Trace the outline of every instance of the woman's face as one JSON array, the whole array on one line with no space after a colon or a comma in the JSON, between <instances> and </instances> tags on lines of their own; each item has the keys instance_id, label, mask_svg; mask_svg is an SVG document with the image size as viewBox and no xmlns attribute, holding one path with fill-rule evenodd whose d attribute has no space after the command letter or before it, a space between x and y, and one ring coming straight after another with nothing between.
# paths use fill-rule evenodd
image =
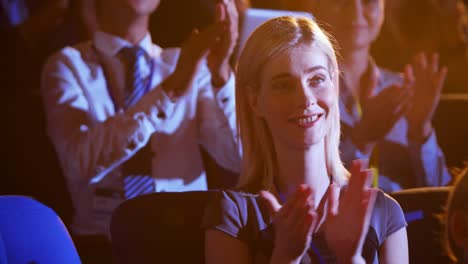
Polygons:
<instances>
[{"instance_id":1,"label":"woman's face","mask_svg":"<svg viewBox=\"0 0 468 264\"><path fill-rule=\"evenodd\" d=\"M314 9L314 14L320 22L330 26L330 32L337 40L341 49L346 52L361 48L369 48L371 44L377 37L380 31L384 17L384 0L313 0L317 2Z\"/></svg>"},{"instance_id":2,"label":"woman's face","mask_svg":"<svg viewBox=\"0 0 468 264\"><path fill-rule=\"evenodd\" d=\"M330 74L329 64L326 56L316 45L301 45L283 53L269 61L264 67L260 79L260 93L250 95L250 102L255 114L265 119L276 146L280 144L296 148L306 148L323 140L329 129L329 112L333 102L337 97Z\"/></svg>"},{"instance_id":3,"label":"woman's face","mask_svg":"<svg viewBox=\"0 0 468 264\"><path fill-rule=\"evenodd\" d=\"M113 0L101 0L106 2L105 8L111 8L115 10L119 10L120 12L124 11L133 15L137 15L141 16L142 15L147 16L156 10L160 3L160 0L117 0L119 1Z\"/></svg>"}]
</instances>

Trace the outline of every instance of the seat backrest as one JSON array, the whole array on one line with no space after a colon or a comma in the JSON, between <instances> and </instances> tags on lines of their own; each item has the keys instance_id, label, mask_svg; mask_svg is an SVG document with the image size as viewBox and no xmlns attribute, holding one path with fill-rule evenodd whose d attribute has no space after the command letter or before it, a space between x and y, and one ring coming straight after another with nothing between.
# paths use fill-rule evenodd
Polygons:
<instances>
[{"instance_id":1,"label":"seat backrest","mask_svg":"<svg viewBox=\"0 0 468 264\"><path fill-rule=\"evenodd\" d=\"M31 198L23 196L11 196L0 196L0 238L3 244L3 251L6 256L7 263L11 264L20 263L44 263L57 264L68 263L70 264L81 263L80 259L72 240L65 226L59 217L53 210L41 203Z\"/></svg>"},{"instance_id":2,"label":"seat backrest","mask_svg":"<svg viewBox=\"0 0 468 264\"><path fill-rule=\"evenodd\" d=\"M407 229L409 248L410 263L452 263L448 257L442 244L444 231L444 226L441 218L445 212L445 206L450 191L450 187L426 187L424 188L414 188L391 193L390 195L398 201L404 211L406 220L408 224Z\"/></svg>"},{"instance_id":3,"label":"seat backrest","mask_svg":"<svg viewBox=\"0 0 468 264\"><path fill-rule=\"evenodd\" d=\"M204 263L204 230L200 227L206 202L212 197L215 191L194 191L192 192L170 192L154 193L137 197L126 201L114 211L111 221L111 235L113 255L116 263Z\"/></svg>"}]
</instances>

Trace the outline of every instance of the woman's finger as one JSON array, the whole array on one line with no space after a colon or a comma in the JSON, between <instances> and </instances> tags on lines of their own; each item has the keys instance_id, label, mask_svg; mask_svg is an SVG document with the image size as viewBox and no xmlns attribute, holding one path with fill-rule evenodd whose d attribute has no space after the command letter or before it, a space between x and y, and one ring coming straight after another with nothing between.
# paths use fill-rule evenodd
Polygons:
<instances>
[{"instance_id":1,"label":"woman's finger","mask_svg":"<svg viewBox=\"0 0 468 264\"><path fill-rule=\"evenodd\" d=\"M311 188L307 188L303 190L298 188L297 192L299 193L296 200L290 200L286 202L291 205L290 210L287 215L287 221L290 226L293 227L297 226L304 216L307 211L314 207L313 192Z\"/></svg>"},{"instance_id":2,"label":"woman's finger","mask_svg":"<svg viewBox=\"0 0 468 264\"><path fill-rule=\"evenodd\" d=\"M435 86L439 95L440 95L441 92L448 72L448 68L447 66L443 66L442 68L436 75L434 86Z\"/></svg>"},{"instance_id":3,"label":"woman's finger","mask_svg":"<svg viewBox=\"0 0 468 264\"><path fill-rule=\"evenodd\" d=\"M363 185L364 179L362 179L361 172L364 168L364 161L362 160L353 160L352 162L350 172L351 170L351 176L349 180L348 187L345 193L346 198L351 198L353 194L359 193L362 185ZM351 197L347 197L350 196L351 194Z\"/></svg>"},{"instance_id":4,"label":"woman's finger","mask_svg":"<svg viewBox=\"0 0 468 264\"><path fill-rule=\"evenodd\" d=\"M416 72L419 72L427 68L427 58L425 52L421 52L415 57L416 59L416 66L418 66L414 68L416 68Z\"/></svg>"},{"instance_id":5,"label":"woman's finger","mask_svg":"<svg viewBox=\"0 0 468 264\"><path fill-rule=\"evenodd\" d=\"M217 22L225 20L226 14L225 5L222 3L217 3L215 7L215 21Z\"/></svg>"},{"instance_id":6,"label":"woman's finger","mask_svg":"<svg viewBox=\"0 0 468 264\"><path fill-rule=\"evenodd\" d=\"M366 229L368 227L372 214L372 213L377 195L377 189L372 188L368 188L370 189L366 190L365 194L363 197L360 208L361 208L361 219L363 219L363 225Z\"/></svg>"},{"instance_id":7,"label":"woman's finger","mask_svg":"<svg viewBox=\"0 0 468 264\"><path fill-rule=\"evenodd\" d=\"M328 190L328 214L334 216L335 216L338 214L339 204L339 200L340 190L339 186L335 183L331 183Z\"/></svg>"},{"instance_id":8,"label":"woman's finger","mask_svg":"<svg viewBox=\"0 0 468 264\"><path fill-rule=\"evenodd\" d=\"M414 84L415 80L413 66L410 64L406 64L404 68L404 82L403 86L406 88L410 88Z\"/></svg>"},{"instance_id":9,"label":"woman's finger","mask_svg":"<svg viewBox=\"0 0 468 264\"><path fill-rule=\"evenodd\" d=\"M268 191L260 191L260 197L264 200L265 200L271 213L274 215L279 212L279 211L282 207L281 205L273 194Z\"/></svg>"},{"instance_id":10,"label":"woman's finger","mask_svg":"<svg viewBox=\"0 0 468 264\"><path fill-rule=\"evenodd\" d=\"M318 221L318 215L316 211L312 208L308 211L307 211L303 218L302 224L300 225L299 230L300 234L305 237L310 236L314 233L313 232L316 228Z\"/></svg>"}]
</instances>

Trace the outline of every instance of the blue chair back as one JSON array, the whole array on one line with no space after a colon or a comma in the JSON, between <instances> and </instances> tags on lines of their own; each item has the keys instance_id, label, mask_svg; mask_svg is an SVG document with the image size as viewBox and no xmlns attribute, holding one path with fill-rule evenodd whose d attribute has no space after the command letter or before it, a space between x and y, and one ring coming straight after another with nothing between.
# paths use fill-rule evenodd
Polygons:
<instances>
[{"instance_id":1,"label":"blue chair back","mask_svg":"<svg viewBox=\"0 0 468 264\"><path fill-rule=\"evenodd\" d=\"M12 196L6 195L0 197L0 263L16 264L35 263L61 264L65 263L70 264L81 263L80 259L72 240L65 226L58 215L50 208L31 198L23 196ZM2 251L3 253L3 258L7 262L2 262Z\"/></svg>"}]
</instances>

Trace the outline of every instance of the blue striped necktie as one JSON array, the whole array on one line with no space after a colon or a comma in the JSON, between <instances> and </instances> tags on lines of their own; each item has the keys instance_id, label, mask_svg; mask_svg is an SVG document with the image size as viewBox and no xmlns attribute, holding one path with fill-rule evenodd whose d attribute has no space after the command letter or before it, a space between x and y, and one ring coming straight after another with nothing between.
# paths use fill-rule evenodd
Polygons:
<instances>
[{"instance_id":1,"label":"blue striped necktie","mask_svg":"<svg viewBox=\"0 0 468 264\"><path fill-rule=\"evenodd\" d=\"M151 171L150 167L152 155L151 151L150 142L142 148L136 154L123 164L124 182L125 198L130 199L139 195L150 193L155 191L154 181L151 175ZM133 46L131 47L126 47L121 49L120 54L126 66L126 73L123 108L127 109L137 103L146 92L146 85L145 80L142 75L141 64L144 57L145 51L138 46Z\"/></svg>"}]
</instances>

